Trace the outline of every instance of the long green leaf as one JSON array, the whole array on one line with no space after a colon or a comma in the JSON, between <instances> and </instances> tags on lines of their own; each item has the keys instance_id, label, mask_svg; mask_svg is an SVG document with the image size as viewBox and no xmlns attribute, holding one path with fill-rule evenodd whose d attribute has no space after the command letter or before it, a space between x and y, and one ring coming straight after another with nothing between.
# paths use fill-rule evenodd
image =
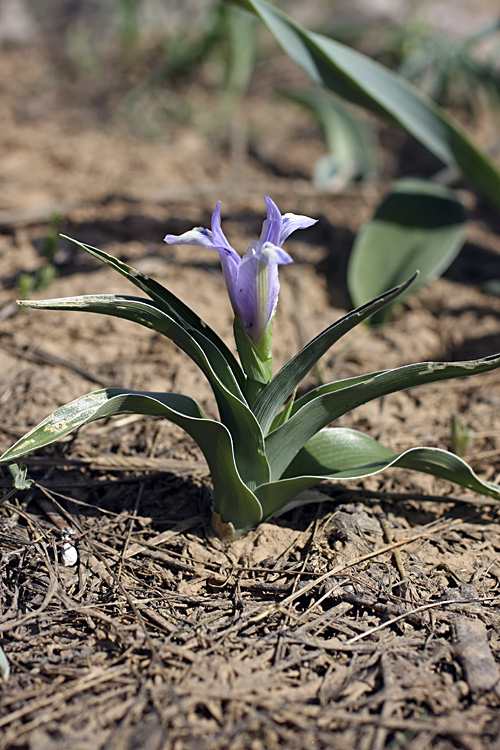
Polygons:
<instances>
[{"instance_id":1,"label":"long green leaf","mask_svg":"<svg viewBox=\"0 0 500 750\"><path fill-rule=\"evenodd\" d=\"M318 431L342 415L365 403L385 395L409 388L434 382L488 372L500 367L500 354L482 359L455 363L437 362L419 363L377 373L373 377L339 390L332 384L333 391L329 393L323 388L322 394L313 398L299 408L287 422L266 437L266 452L271 468L271 477L273 481L279 479L298 452Z\"/></svg>"},{"instance_id":2,"label":"long green leaf","mask_svg":"<svg viewBox=\"0 0 500 750\"><path fill-rule=\"evenodd\" d=\"M101 295L85 295L43 300L23 300L18 303L23 307L54 310L61 309L69 311L90 312L128 320L155 331L167 337L190 357L204 373L212 384L214 373L227 390L244 402L244 398L232 371L221 353L209 339L205 340L203 348L192 336L193 329L183 327L172 317L147 299L122 294L105 294Z\"/></svg>"},{"instance_id":3,"label":"long green leaf","mask_svg":"<svg viewBox=\"0 0 500 750\"><path fill-rule=\"evenodd\" d=\"M351 298L356 305L361 305L386 289L402 282L414 270L419 269L419 276L412 288L398 298L397 304L421 287L442 274L460 251L465 237L466 214L463 206L452 190L425 180L405 179L396 183L377 209L372 219L365 224L357 235L349 259L347 278ZM371 322L380 323L387 320L394 302L371 318Z\"/></svg>"},{"instance_id":4,"label":"long green leaf","mask_svg":"<svg viewBox=\"0 0 500 750\"><path fill-rule=\"evenodd\" d=\"M165 312L153 305L148 300L122 295L90 295L48 300L23 302L23 305L35 308L72 310L104 314L133 321L165 335L185 351L204 373L212 386L217 402L222 421L229 429L233 437L236 462L243 480L251 487L269 480L269 467L264 453L263 434L252 412L246 404L229 367L217 348L207 339L205 343L205 349L190 335L191 329L186 330ZM211 361L207 358L206 351L211 354Z\"/></svg>"},{"instance_id":5,"label":"long green leaf","mask_svg":"<svg viewBox=\"0 0 500 750\"><path fill-rule=\"evenodd\" d=\"M457 168L469 179L496 205L500 205L500 173L491 160L472 143L465 134L446 114L442 109L401 77L364 55L342 44L320 34L309 32L283 13L264 0L229 0L239 7L249 10L260 17L287 54L315 80L344 99L390 120L414 137L446 164Z\"/></svg>"},{"instance_id":6,"label":"long green leaf","mask_svg":"<svg viewBox=\"0 0 500 750\"><path fill-rule=\"evenodd\" d=\"M436 476L500 501L500 486L480 479L467 463L452 453L436 448L422 447L409 449L399 454L382 445L372 438L355 430L340 428L323 429L309 440L288 467L282 479L259 487L256 494L262 506L265 519L280 510L300 493L321 481L329 479L357 479L375 474L391 467L410 469Z\"/></svg>"},{"instance_id":7,"label":"long green leaf","mask_svg":"<svg viewBox=\"0 0 500 750\"><path fill-rule=\"evenodd\" d=\"M255 415L262 428L263 432L267 434L278 411L284 402L297 387L305 376L324 354L344 335L361 322L380 310L408 288L416 277L415 273L411 278L390 291L386 292L375 299L352 311L326 329L304 346L302 350L286 363L262 391L252 407Z\"/></svg>"},{"instance_id":8,"label":"long green leaf","mask_svg":"<svg viewBox=\"0 0 500 750\"><path fill-rule=\"evenodd\" d=\"M200 337L200 346L207 338L218 349L230 367L242 392L245 384L245 376L238 362L223 340L192 310L171 292L158 282L145 274L99 249L78 241L65 235L60 235L66 239L84 250L92 256L100 260L126 278L145 293L164 311L180 324L184 329L189 329L194 338Z\"/></svg>"},{"instance_id":9,"label":"long green leaf","mask_svg":"<svg viewBox=\"0 0 500 750\"><path fill-rule=\"evenodd\" d=\"M380 370L373 372L364 374L344 379L330 383L326 383L311 390L306 393L294 402L290 411L289 417L294 415L301 408L321 395L333 393L364 382L370 381L377 375L391 371L389 370ZM273 428L274 430L283 423L277 424L276 428L273 421Z\"/></svg>"},{"instance_id":10,"label":"long green leaf","mask_svg":"<svg viewBox=\"0 0 500 750\"><path fill-rule=\"evenodd\" d=\"M353 116L346 106L322 90L309 88L284 92L284 96L308 109L323 129L328 152L316 163L314 170L314 183L322 188L339 189L351 181L364 179L375 171L374 162L374 146L368 134L368 129L360 119Z\"/></svg>"},{"instance_id":11,"label":"long green leaf","mask_svg":"<svg viewBox=\"0 0 500 750\"><path fill-rule=\"evenodd\" d=\"M236 466L231 435L226 427L219 422L206 418L195 400L181 394L140 392L117 388L108 388L87 394L61 407L31 430L0 457L0 463L11 462L31 451L52 443L83 425L99 419L120 414L143 414L166 418L183 428L197 443L205 456L212 477L214 490L214 509L226 523L232 522L237 530L255 526L262 518L262 509L255 496L242 480Z\"/></svg>"}]
</instances>

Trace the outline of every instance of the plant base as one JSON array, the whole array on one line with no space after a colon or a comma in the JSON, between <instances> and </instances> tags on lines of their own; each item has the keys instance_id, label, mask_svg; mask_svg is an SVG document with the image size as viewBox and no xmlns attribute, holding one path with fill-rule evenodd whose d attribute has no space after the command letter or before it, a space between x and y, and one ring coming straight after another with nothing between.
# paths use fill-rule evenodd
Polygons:
<instances>
[{"instance_id":1,"label":"plant base","mask_svg":"<svg viewBox=\"0 0 500 750\"><path fill-rule=\"evenodd\" d=\"M212 511L211 525L212 529L216 535L221 541L226 542L235 541L238 536L232 522L227 523L223 522L219 514L214 511Z\"/></svg>"}]
</instances>

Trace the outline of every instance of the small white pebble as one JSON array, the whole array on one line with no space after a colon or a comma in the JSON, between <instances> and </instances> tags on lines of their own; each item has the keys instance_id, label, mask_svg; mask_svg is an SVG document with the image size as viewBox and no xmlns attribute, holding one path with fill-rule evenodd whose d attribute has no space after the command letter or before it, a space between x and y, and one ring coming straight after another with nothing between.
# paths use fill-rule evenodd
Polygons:
<instances>
[{"instance_id":1,"label":"small white pebble","mask_svg":"<svg viewBox=\"0 0 500 750\"><path fill-rule=\"evenodd\" d=\"M76 565L78 558L78 554L76 549L73 545L68 542L64 542L61 555L62 563L63 565L69 567Z\"/></svg>"}]
</instances>

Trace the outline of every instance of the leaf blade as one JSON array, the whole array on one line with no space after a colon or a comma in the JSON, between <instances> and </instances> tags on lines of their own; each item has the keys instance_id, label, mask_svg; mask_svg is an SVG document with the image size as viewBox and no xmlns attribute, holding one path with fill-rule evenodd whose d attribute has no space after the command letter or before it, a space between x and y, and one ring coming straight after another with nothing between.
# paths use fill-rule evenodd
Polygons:
<instances>
[{"instance_id":1,"label":"leaf blade","mask_svg":"<svg viewBox=\"0 0 500 750\"><path fill-rule=\"evenodd\" d=\"M366 378L352 385L338 390L335 383L331 384L334 390L330 393L323 387L321 395L314 396L303 405L299 405L291 418L280 427L268 435L265 440L266 451L271 468L271 480L279 479L287 467L301 449L317 432L342 415L363 404L385 395L428 383L488 372L500 368L500 353L483 359L461 362L427 362L404 366L396 369L373 373L371 378Z\"/></svg>"},{"instance_id":2,"label":"leaf blade","mask_svg":"<svg viewBox=\"0 0 500 750\"><path fill-rule=\"evenodd\" d=\"M190 329L210 340L215 347L219 350L228 363L241 390L243 390L245 383L245 377L240 365L225 343L214 330L209 327L196 313L171 292L158 282L140 271L112 256L104 251L81 242L65 235L61 236L79 247L92 256L100 260L127 279L146 294L163 310L186 329Z\"/></svg>"},{"instance_id":3,"label":"leaf blade","mask_svg":"<svg viewBox=\"0 0 500 750\"><path fill-rule=\"evenodd\" d=\"M324 330L304 346L302 350L286 363L261 392L252 407L257 420L261 426L264 434L268 432L279 409L286 399L297 387L305 376L325 353L344 335L358 324L369 317L388 304L400 294L406 290L416 277L415 273L411 278L393 289L349 313Z\"/></svg>"},{"instance_id":4,"label":"leaf blade","mask_svg":"<svg viewBox=\"0 0 500 750\"><path fill-rule=\"evenodd\" d=\"M161 334L168 338L188 355L204 373L209 381L213 378L213 372L228 391L244 402L240 388L227 362L210 340L205 339L204 348L193 336L194 330L182 327L174 318L145 298L119 294L101 294L99 295L83 295L43 300L22 300L17 304L32 309L62 310L101 314L128 320Z\"/></svg>"},{"instance_id":5,"label":"leaf blade","mask_svg":"<svg viewBox=\"0 0 500 750\"><path fill-rule=\"evenodd\" d=\"M422 94L404 79L361 53L320 34L309 32L285 14L264 0L229 0L240 7L246 9L260 17L287 54L318 83L329 89L345 100L362 107L393 122L415 138L447 165L458 168L495 205L500 205L500 173L491 160L468 139L466 135L447 115L439 106Z\"/></svg>"},{"instance_id":6,"label":"leaf blade","mask_svg":"<svg viewBox=\"0 0 500 750\"><path fill-rule=\"evenodd\" d=\"M263 517L267 518L280 510L301 492L324 480L360 479L394 467L409 469L430 474L500 501L500 486L480 479L468 464L456 455L438 448L423 447L411 448L401 453L397 453L379 443L364 433L345 428L329 428L317 433L303 448L289 466L283 478L259 487L256 493L263 508Z\"/></svg>"},{"instance_id":7,"label":"leaf blade","mask_svg":"<svg viewBox=\"0 0 500 750\"><path fill-rule=\"evenodd\" d=\"M353 116L339 100L327 95L323 90L310 88L283 92L284 97L302 106L312 114L323 129L327 152L315 165L313 180L316 185L324 189L338 189L352 181L365 179L375 172L374 146L366 126L360 119Z\"/></svg>"},{"instance_id":8,"label":"leaf blade","mask_svg":"<svg viewBox=\"0 0 500 750\"><path fill-rule=\"evenodd\" d=\"M206 418L195 400L182 394L142 392L118 388L107 388L87 394L61 407L31 430L0 457L0 463L10 462L32 450L48 445L87 423L118 414L140 414L165 417L181 427L197 442L207 461L214 485L214 509L221 517L224 522L232 522L237 530L258 524L262 517L262 509L254 494L244 483L238 471L234 457L232 437L228 429L219 422Z\"/></svg>"},{"instance_id":9,"label":"leaf blade","mask_svg":"<svg viewBox=\"0 0 500 750\"><path fill-rule=\"evenodd\" d=\"M138 323L163 334L184 350L203 372L212 386L222 420L229 429L233 437L236 462L243 479L250 486L255 486L269 479L269 467L264 453L263 434L252 412L247 405L228 365L216 347L207 338L204 350L199 341L201 334L194 339L190 331L185 329L165 312L144 299L122 295L89 295L84 296L47 300L22 302L23 305L31 308L60 309L98 313L126 319ZM215 364L217 371L211 365Z\"/></svg>"},{"instance_id":10,"label":"leaf blade","mask_svg":"<svg viewBox=\"0 0 500 750\"><path fill-rule=\"evenodd\" d=\"M465 236L466 215L463 206L451 190L425 180L404 179L397 182L379 205L373 216L358 232L349 258L347 279L350 295L355 305L361 305L384 290L401 282L414 270L419 269L419 277L411 289L401 294L396 303L401 302L410 294L442 274L454 259L462 247ZM372 323L380 323L386 320L395 302L394 301L371 318Z\"/></svg>"}]
</instances>

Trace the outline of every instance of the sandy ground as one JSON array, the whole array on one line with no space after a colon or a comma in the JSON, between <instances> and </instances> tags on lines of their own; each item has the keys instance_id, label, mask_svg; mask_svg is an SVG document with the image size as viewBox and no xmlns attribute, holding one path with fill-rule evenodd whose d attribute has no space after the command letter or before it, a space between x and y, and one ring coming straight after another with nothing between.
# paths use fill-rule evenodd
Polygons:
<instances>
[{"instance_id":1,"label":"sandy ground","mask_svg":"<svg viewBox=\"0 0 500 750\"><path fill-rule=\"evenodd\" d=\"M396 470L359 482L321 485L324 502L298 509L225 547L210 532L210 481L199 450L180 429L163 420L129 417L94 424L26 460L34 487L8 503L1 525L0 641L12 670L0 693L0 747L36 750L275 748L494 748L500 743L498 605L500 535L497 504L427 476ZM14 304L23 274L39 274L51 228L105 249L158 279L191 305L229 342L232 319L216 255L200 249L165 246L161 237L207 223L216 200L222 200L225 233L242 250L259 231L266 193L284 210L319 217L318 225L288 242L296 263L284 269L275 332L277 366L350 307L344 282L346 261L354 236L392 179L423 157L402 135L382 128L379 180L332 195L311 186L311 166L322 151L321 141L307 117L287 104L262 97L277 82L297 75L280 60L271 65L271 80L258 76L236 129L216 138L218 101L200 85L191 89L194 125L173 121L160 138L137 133L137 116L105 116L94 82L74 91L66 77L58 78L43 48L3 50L0 55L0 247L2 270L0 293L0 447L5 448L57 406L99 386L118 385L145 390L181 391L195 396L210 415L216 411L204 379L171 343L129 323L83 314L19 310ZM325 381L416 361L473 359L500 351L500 299L484 291L485 281L500 277L500 218L491 207L459 185L470 214L466 246L445 276L411 298L384 329L354 331L307 378L304 389ZM365 431L395 449L423 444L449 448L451 412L457 411L476 435L469 458L480 477L495 481L500 471L500 379L495 374L414 389L359 408L340 423ZM32 290L34 298L132 290L125 280L60 239L54 261L56 276L47 289ZM74 567L63 564L64 527L71 527L79 561ZM485 119L468 125L483 146L495 125ZM241 133L251 134L251 151L241 150Z\"/></svg>"}]
</instances>

